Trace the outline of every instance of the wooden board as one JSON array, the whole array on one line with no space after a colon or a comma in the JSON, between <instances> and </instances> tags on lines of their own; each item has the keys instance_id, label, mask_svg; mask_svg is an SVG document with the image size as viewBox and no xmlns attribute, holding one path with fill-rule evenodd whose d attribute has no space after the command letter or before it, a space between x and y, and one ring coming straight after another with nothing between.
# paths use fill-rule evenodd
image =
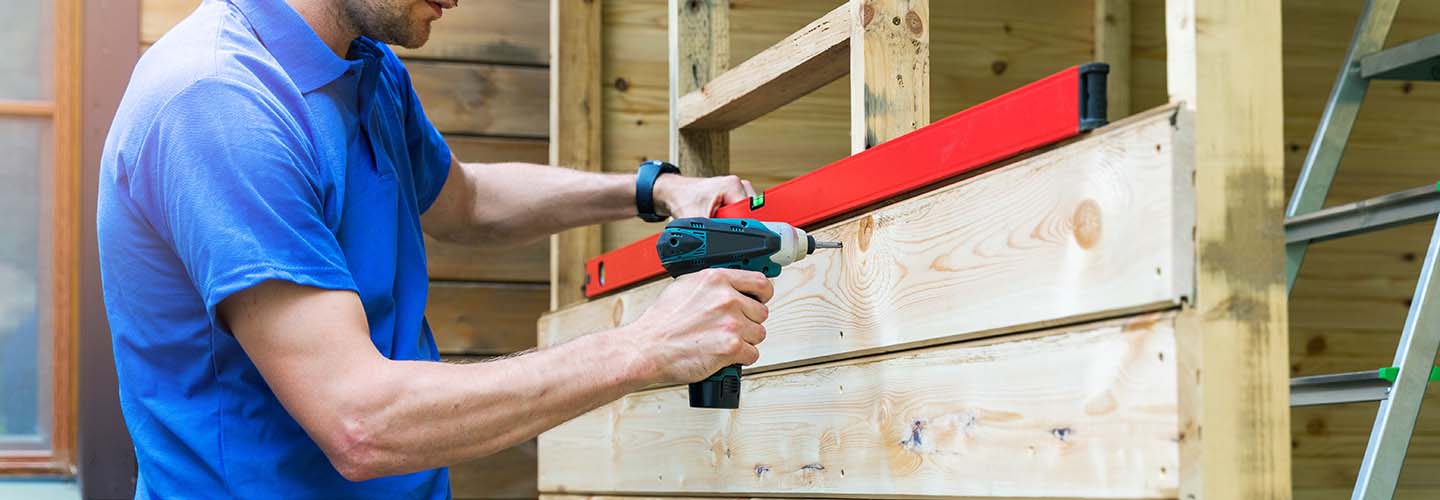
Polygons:
<instances>
[{"instance_id":1,"label":"wooden board","mask_svg":"<svg viewBox=\"0 0 1440 500\"><path fill-rule=\"evenodd\" d=\"M668 494L882 496L1081 496L1105 498L1174 498L1178 480L1177 387L1172 314L1162 313L1119 321L1071 326L1020 339L1001 338L763 374L746 378L739 411L691 410L684 387L633 394L547 432L540 437L540 490L547 492Z\"/></svg>"},{"instance_id":2,"label":"wooden board","mask_svg":"<svg viewBox=\"0 0 1440 500\"><path fill-rule=\"evenodd\" d=\"M445 138L452 151L462 162L475 163L526 162L546 165L548 154L548 142L542 139L494 137L451 135Z\"/></svg>"},{"instance_id":3,"label":"wooden board","mask_svg":"<svg viewBox=\"0 0 1440 500\"><path fill-rule=\"evenodd\" d=\"M852 6L847 3L840 6L769 48L680 98L676 113L677 127L686 128L730 130L755 119L830 83L849 72L850 13Z\"/></svg>"},{"instance_id":4,"label":"wooden board","mask_svg":"<svg viewBox=\"0 0 1440 500\"><path fill-rule=\"evenodd\" d=\"M426 311L426 317L435 335L441 354L500 355L533 348L535 344L534 325L539 315L548 309L548 286L544 284L505 284L441 282L431 282Z\"/></svg>"},{"instance_id":5,"label":"wooden board","mask_svg":"<svg viewBox=\"0 0 1440 500\"><path fill-rule=\"evenodd\" d=\"M603 112L600 86L601 60L601 5L589 0L551 0L550 34L553 48L551 67L549 120L551 143L548 159L550 164L588 171L601 171L602 149L601 118ZM563 232L552 236L550 262L551 310L583 299L581 288L585 282L583 262L601 252L601 226L593 225Z\"/></svg>"},{"instance_id":6,"label":"wooden board","mask_svg":"<svg viewBox=\"0 0 1440 500\"><path fill-rule=\"evenodd\" d=\"M545 283L549 275L549 240L543 240L519 247L499 249L477 248L466 245L445 242L426 236L425 241L430 279L446 280L521 283Z\"/></svg>"},{"instance_id":7,"label":"wooden board","mask_svg":"<svg viewBox=\"0 0 1440 500\"><path fill-rule=\"evenodd\" d=\"M402 47L393 47L400 57L542 65L547 63L548 53L546 15L547 5L533 0L467 0L457 8L446 10L441 20L433 23L429 42L420 49L406 49ZM201 4L200 0L143 0L141 41L147 44L152 43Z\"/></svg>"},{"instance_id":8,"label":"wooden board","mask_svg":"<svg viewBox=\"0 0 1440 500\"><path fill-rule=\"evenodd\" d=\"M443 133L542 138L548 135L548 119L543 111L548 105L548 70L543 68L482 64L469 64L412 60L405 63L411 75L413 85L431 122Z\"/></svg>"},{"instance_id":9,"label":"wooden board","mask_svg":"<svg viewBox=\"0 0 1440 500\"><path fill-rule=\"evenodd\" d=\"M532 499L537 497L536 478L536 442L533 440L484 458L451 466L451 486L453 499Z\"/></svg>"},{"instance_id":10,"label":"wooden board","mask_svg":"<svg viewBox=\"0 0 1440 500\"><path fill-rule=\"evenodd\" d=\"M669 126L667 130L669 138L668 159L676 164L684 174L694 176L712 176L729 174L730 135L725 130L688 130L680 128L679 103L681 96L694 92L728 69L730 58L730 0L670 0L667 7L668 23Z\"/></svg>"},{"instance_id":11,"label":"wooden board","mask_svg":"<svg viewBox=\"0 0 1440 500\"><path fill-rule=\"evenodd\" d=\"M1283 112L1281 3L1243 0L1168 0L1166 4L1167 88L1171 100L1180 104L1179 123L1193 125L1193 140L1176 155L1195 167L1195 294L1177 323L1182 386L1180 390L1182 446L1181 495L1199 498L1285 498L1291 496L1289 432L1288 317L1283 248Z\"/></svg>"},{"instance_id":12,"label":"wooden board","mask_svg":"<svg viewBox=\"0 0 1440 500\"><path fill-rule=\"evenodd\" d=\"M771 369L820 359L864 354L1174 305L1189 291L1189 219L1188 170L1173 161L1172 146L1181 132L1171 128L1172 110L1160 108L1104 129L1075 142L981 175L816 231L816 237L844 242L843 251L817 253L789 267L775 280L776 292L757 369ZM632 321L643 311L665 285L663 281L545 315L539 325L542 346Z\"/></svg>"},{"instance_id":13,"label":"wooden board","mask_svg":"<svg viewBox=\"0 0 1440 500\"><path fill-rule=\"evenodd\" d=\"M850 89L851 153L855 154L926 125L930 122L930 33L932 29L929 11L930 0L855 0L850 10L851 45L850 58Z\"/></svg>"}]
</instances>

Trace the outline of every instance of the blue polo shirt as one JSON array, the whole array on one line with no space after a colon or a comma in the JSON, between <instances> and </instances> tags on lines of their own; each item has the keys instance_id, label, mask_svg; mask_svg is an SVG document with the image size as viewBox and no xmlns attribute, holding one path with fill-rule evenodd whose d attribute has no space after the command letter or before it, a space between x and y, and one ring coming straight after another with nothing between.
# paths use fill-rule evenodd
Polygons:
<instances>
[{"instance_id":1,"label":"blue polo shirt","mask_svg":"<svg viewBox=\"0 0 1440 500\"><path fill-rule=\"evenodd\" d=\"M428 282L419 217L440 193L452 158L449 148L425 116L403 65L387 47L364 37L351 44L348 58L337 57L283 0L209 0L155 44L139 61L109 134L102 159L97 221L104 295L112 332L123 413L135 443L139 467L138 498L448 498L448 472L441 469L356 483L345 480L284 408L231 334L216 319L216 306L230 295L270 279L326 289L355 291L363 303L373 343L383 355L396 360L438 360L437 348L423 316Z\"/></svg>"}]
</instances>

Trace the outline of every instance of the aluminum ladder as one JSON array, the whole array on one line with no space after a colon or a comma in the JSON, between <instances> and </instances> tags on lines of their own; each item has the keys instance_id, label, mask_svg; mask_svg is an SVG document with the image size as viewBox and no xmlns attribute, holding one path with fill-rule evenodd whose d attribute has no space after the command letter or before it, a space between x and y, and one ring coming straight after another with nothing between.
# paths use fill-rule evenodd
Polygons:
<instances>
[{"instance_id":1,"label":"aluminum ladder","mask_svg":"<svg viewBox=\"0 0 1440 500\"><path fill-rule=\"evenodd\" d=\"M1397 10L1399 0L1366 0L1343 64L1325 107L1285 214L1287 290L1292 290L1308 244L1436 218L1440 213L1440 183L1321 210L1371 80L1440 80L1440 33L1381 51ZM1371 371L1302 377L1291 380L1291 406L1380 401L1377 413L1351 500L1392 499L1429 380L1440 379L1440 370L1432 366L1440 346L1440 275L1435 268L1440 257L1440 223L1433 231L1392 366Z\"/></svg>"}]
</instances>

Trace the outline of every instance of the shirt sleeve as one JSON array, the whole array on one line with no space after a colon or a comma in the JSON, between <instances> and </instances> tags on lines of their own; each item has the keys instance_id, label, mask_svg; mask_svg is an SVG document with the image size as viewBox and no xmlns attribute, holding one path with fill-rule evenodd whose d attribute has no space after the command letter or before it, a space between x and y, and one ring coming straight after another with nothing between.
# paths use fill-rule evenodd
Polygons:
<instances>
[{"instance_id":1,"label":"shirt sleeve","mask_svg":"<svg viewBox=\"0 0 1440 500\"><path fill-rule=\"evenodd\" d=\"M130 184L132 200L161 237L168 241L203 299L213 322L217 305L230 295L269 279L328 289L356 290L337 238L325 219L325 197L334 184L324 182L298 124L269 96L237 82L204 79L184 89L160 110L138 157Z\"/></svg>"},{"instance_id":2,"label":"shirt sleeve","mask_svg":"<svg viewBox=\"0 0 1440 500\"><path fill-rule=\"evenodd\" d=\"M394 68L403 77L398 80L402 82L401 97L406 100L405 110L405 131L409 153L414 170L413 176L420 212L424 213L435 201L448 177L452 160L452 152L442 135L428 119L418 96L414 89L408 72L399 58L386 47L384 55L387 66Z\"/></svg>"}]
</instances>

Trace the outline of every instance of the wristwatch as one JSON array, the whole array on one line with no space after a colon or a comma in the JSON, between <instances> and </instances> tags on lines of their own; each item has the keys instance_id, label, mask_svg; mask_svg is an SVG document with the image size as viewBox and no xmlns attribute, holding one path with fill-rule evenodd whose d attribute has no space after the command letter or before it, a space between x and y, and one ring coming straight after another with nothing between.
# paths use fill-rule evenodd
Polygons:
<instances>
[{"instance_id":1,"label":"wristwatch","mask_svg":"<svg viewBox=\"0 0 1440 500\"><path fill-rule=\"evenodd\" d=\"M642 163L638 169L636 180L636 193L635 198L638 215L644 221L653 223L665 221L666 216L661 216L655 213L653 188L656 180L661 174L680 174L680 169L676 166L667 162L655 160L651 160Z\"/></svg>"}]
</instances>

